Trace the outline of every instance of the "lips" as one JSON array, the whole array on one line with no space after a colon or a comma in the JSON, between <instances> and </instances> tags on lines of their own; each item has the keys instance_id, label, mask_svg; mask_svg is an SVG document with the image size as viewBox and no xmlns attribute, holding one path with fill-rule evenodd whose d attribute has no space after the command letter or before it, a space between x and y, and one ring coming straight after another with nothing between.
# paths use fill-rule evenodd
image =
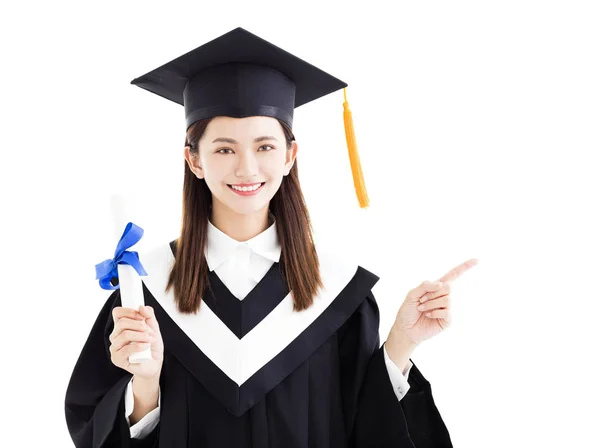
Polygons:
<instances>
[{"instance_id":1,"label":"lips","mask_svg":"<svg viewBox=\"0 0 600 448\"><path fill-rule=\"evenodd\" d=\"M246 184L226 184L231 187L231 186L242 187L253 187L259 184L263 185L266 182L254 182L256 183Z\"/></svg>"},{"instance_id":2,"label":"lips","mask_svg":"<svg viewBox=\"0 0 600 448\"><path fill-rule=\"evenodd\" d=\"M236 193L243 196L250 196L258 193L262 188L265 184L267 182L261 182L263 183L245 184L241 184L243 185L236 184L236 186L247 186L245 187L260 185L259 187L254 190L244 191L234 189L231 184L227 184L230 189L231 190Z\"/></svg>"},{"instance_id":3,"label":"lips","mask_svg":"<svg viewBox=\"0 0 600 448\"><path fill-rule=\"evenodd\" d=\"M237 187L253 187L260 184L262 188L262 186L266 183L264 182L256 182L258 183L246 184L227 184L228 187L236 186Z\"/></svg>"}]
</instances>

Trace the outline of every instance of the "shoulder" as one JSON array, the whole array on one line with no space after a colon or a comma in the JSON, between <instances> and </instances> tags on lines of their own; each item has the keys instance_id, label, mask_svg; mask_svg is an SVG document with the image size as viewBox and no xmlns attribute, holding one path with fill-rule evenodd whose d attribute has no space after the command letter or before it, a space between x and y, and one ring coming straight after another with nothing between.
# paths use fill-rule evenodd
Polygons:
<instances>
[{"instance_id":1,"label":"shoulder","mask_svg":"<svg viewBox=\"0 0 600 448\"><path fill-rule=\"evenodd\" d=\"M378 327L379 317L379 310L372 289L379 280L379 276L359 264L355 256L342 249L329 246L319 246L317 252L319 257L320 269L325 289L334 297L331 306L339 316L343 316L339 335L342 339L348 328L354 328L357 332L360 325L368 325L370 329Z\"/></svg>"},{"instance_id":2,"label":"shoulder","mask_svg":"<svg viewBox=\"0 0 600 448\"><path fill-rule=\"evenodd\" d=\"M138 253L140 261L145 270L151 269L155 270L158 269L162 270L171 266L175 259L174 254L174 243L172 242L165 242L148 248Z\"/></svg>"},{"instance_id":3,"label":"shoulder","mask_svg":"<svg viewBox=\"0 0 600 448\"><path fill-rule=\"evenodd\" d=\"M353 254L348 251L330 244L321 244L317 246L317 252L319 259L320 270L324 280L330 279L344 282L348 285L359 290L370 290L377 283L380 278L378 275L362 266Z\"/></svg>"}]
</instances>

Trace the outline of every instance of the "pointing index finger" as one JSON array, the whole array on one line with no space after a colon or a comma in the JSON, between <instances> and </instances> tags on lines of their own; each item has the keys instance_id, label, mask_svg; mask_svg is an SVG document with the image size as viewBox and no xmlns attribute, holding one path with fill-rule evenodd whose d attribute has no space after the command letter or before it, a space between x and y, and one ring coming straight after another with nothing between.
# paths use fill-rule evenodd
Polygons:
<instances>
[{"instance_id":1,"label":"pointing index finger","mask_svg":"<svg viewBox=\"0 0 600 448\"><path fill-rule=\"evenodd\" d=\"M478 259L474 258L462 263L451 270L437 281L446 282L450 282L455 280L466 271L474 266L478 263Z\"/></svg>"}]
</instances>

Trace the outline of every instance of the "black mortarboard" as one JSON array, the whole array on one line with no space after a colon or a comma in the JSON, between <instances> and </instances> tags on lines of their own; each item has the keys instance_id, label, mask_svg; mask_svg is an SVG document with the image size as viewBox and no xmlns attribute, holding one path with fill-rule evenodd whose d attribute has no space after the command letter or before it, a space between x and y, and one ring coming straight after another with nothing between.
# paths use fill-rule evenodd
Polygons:
<instances>
[{"instance_id":1,"label":"black mortarboard","mask_svg":"<svg viewBox=\"0 0 600 448\"><path fill-rule=\"evenodd\" d=\"M241 117L254 116L267 116L280 119L292 128L294 109L302 105L343 88L345 97L345 83L273 44L241 28L237 28L131 81L135 85L184 106L186 129L197 120L219 116ZM355 186L361 207L366 207L368 203L355 141L350 110L344 101L344 117L346 133Z\"/></svg>"}]
</instances>

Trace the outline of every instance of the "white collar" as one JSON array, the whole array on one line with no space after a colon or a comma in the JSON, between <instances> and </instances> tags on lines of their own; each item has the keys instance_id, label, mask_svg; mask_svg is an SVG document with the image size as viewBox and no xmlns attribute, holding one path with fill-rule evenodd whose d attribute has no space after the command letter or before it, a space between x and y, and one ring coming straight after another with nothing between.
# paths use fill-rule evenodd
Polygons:
<instances>
[{"instance_id":1,"label":"white collar","mask_svg":"<svg viewBox=\"0 0 600 448\"><path fill-rule=\"evenodd\" d=\"M210 271L214 271L217 267L232 255L238 246L248 246L255 253L274 262L278 262L281 254L281 247L278 240L275 222L275 218L270 211L269 215L273 221L271 226L256 236L246 241L242 242L237 241L227 235L216 227L208 219L208 242L205 254Z\"/></svg>"}]
</instances>

